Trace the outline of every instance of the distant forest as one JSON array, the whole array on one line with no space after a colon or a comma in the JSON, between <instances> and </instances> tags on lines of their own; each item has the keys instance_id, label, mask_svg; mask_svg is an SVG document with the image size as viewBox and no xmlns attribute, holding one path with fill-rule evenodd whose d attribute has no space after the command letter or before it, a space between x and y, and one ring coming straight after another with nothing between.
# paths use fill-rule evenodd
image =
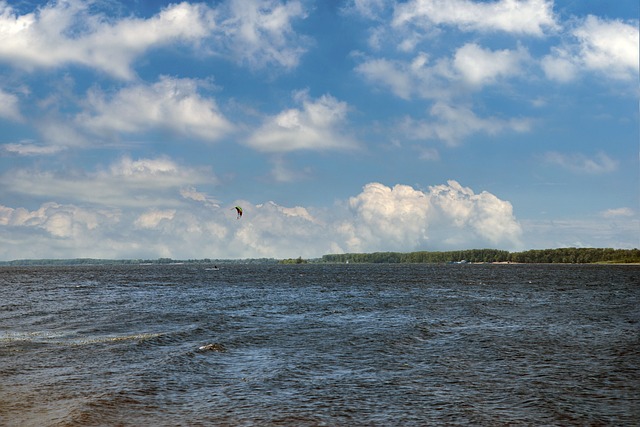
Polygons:
<instances>
[{"instance_id":1,"label":"distant forest","mask_svg":"<svg viewBox=\"0 0 640 427\"><path fill-rule=\"evenodd\" d=\"M572 263L640 263L640 249L582 248L561 248L557 249L529 250L522 252L511 252L494 249L478 249L441 252L431 252L427 251L403 253L391 252L332 254L323 256L320 262L342 263L449 263L465 261L473 263Z\"/></svg>"}]
</instances>

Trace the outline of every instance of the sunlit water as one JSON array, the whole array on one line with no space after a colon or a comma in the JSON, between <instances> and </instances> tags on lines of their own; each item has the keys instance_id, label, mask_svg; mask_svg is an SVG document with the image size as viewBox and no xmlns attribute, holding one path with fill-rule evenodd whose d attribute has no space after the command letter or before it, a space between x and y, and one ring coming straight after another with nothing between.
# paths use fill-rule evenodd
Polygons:
<instances>
[{"instance_id":1,"label":"sunlit water","mask_svg":"<svg viewBox=\"0 0 640 427\"><path fill-rule=\"evenodd\" d=\"M99 425L277 425L310 426L399 425L638 425L640 421L640 267L630 266L459 265L377 265L221 266L220 270L195 265L0 268L0 424L8 426Z\"/></svg>"}]
</instances>

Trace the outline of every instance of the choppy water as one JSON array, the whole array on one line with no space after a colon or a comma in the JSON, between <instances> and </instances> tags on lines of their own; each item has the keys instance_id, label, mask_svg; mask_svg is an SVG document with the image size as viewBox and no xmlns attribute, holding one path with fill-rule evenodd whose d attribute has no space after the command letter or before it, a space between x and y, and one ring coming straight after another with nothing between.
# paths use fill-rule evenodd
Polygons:
<instances>
[{"instance_id":1,"label":"choppy water","mask_svg":"<svg viewBox=\"0 0 640 427\"><path fill-rule=\"evenodd\" d=\"M638 425L640 421L640 267L624 266L475 265L375 265L223 266L218 272L201 266L178 265L172 266L0 267L0 424L8 426L89 425L330 425Z\"/></svg>"}]
</instances>

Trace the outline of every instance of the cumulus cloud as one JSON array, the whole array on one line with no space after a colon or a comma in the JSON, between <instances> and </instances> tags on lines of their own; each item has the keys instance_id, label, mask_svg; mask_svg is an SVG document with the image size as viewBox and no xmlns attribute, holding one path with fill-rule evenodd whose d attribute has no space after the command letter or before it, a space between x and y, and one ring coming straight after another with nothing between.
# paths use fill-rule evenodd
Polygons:
<instances>
[{"instance_id":1,"label":"cumulus cloud","mask_svg":"<svg viewBox=\"0 0 640 427\"><path fill-rule=\"evenodd\" d=\"M628 23L618 20L607 20L590 15L571 31L571 38L562 45L554 48L550 54L543 58L541 65L548 78L563 82L569 81L576 77L580 71L592 71L614 79L630 81L637 81L640 61L640 55L638 22Z\"/></svg>"},{"instance_id":2,"label":"cumulus cloud","mask_svg":"<svg viewBox=\"0 0 640 427\"><path fill-rule=\"evenodd\" d=\"M397 250L403 247L408 248L415 248L425 243L428 238L428 223L427 218L432 207L426 194L409 186L403 185L397 185L391 188L379 183L370 183L363 188L363 192L349 200L349 205L357 219L347 227L343 226L349 233L347 243L352 250L361 250L372 247L378 250L388 246L390 250Z\"/></svg>"},{"instance_id":3,"label":"cumulus cloud","mask_svg":"<svg viewBox=\"0 0 640 427\"><path fill-rule=\"evenodd\" d=\"M493 245L505 247L516 247L520 245L521 227L514 217L511 203L502 200L492 194L484 191L477 195L469 187L462 187L457 181L449 181L447 185L434 186L430 188L430 199L432 203L440 213L440 218L444 219L445 225L452 226L459 231L444 239L448 243L458 244L472 240L463 235L469 228L479 241L488 242Z\"/></svg>"},{"instance_id":4,"label":"cumulus cloud","mask_svg":"<svg viewBox=\"0 0 640 427\"><path fill-rule=\"evenodd\" d=\"M542 36L547 28L552 29L556 27L555 19L553 15L553 1L545 0L502 0L485 2L465 0L412 0L405 3L398 3L395 8L393 23L394 27L410 24L425 27L432 25L448 25L455 26L464 31L499 31L536 36Z\"/></svg>"},{"instance_id":5,"label":"cumulus cloud","mask_svg":"<svg viewBox=\"0 0 640 427\"><path fill-rule=\"evenodd\" d=\"M299 150L311 150L344 149L354 148L358 143L348 136L344 129L347 121L348 104L329 95L324 95L315 100L310 98L307 91L301 91L294 94L294 99L301 107L286 110L272 117L268 117L258 129L250 135L246 142L250 146L260 151L273 152L285 152Z\"/></svg>"},{"instance_id":6,"label":"cumulus cloud","mask_svg":"<svg viewBox=\"0 0 640 427\"><path fill-rule=\"evenodd\" d=\"M609 157L606 153L602 152L597 153L594 157L589 157L581 153L565 154L553 151L544 154L544 162L551 164L556 165L575 173L596 174L600 174L609 173L617 170L618 165L617 161Z\"/></svg>"},{"instance_id":7,"label":"cumulus cloud","mask_svg":"<svg viewBox=\"0 0 640 427\"><path fill-rule=\"evenodd\" d=\"M531 126L531 121L527 119L503 119L494 117L484 118L478 117L470 108L463 106L455 107L439 101L431 109L429 115L433 118L429 120L417 120L410 118L405 118L400 126L401 131L411 138L421 140L440 140L451 146L457 145L464 139L474 134L481 133L495 135L504 132L527 132Z\"/></svg>"},{"instance_id":8,"label":"cumulus cloud","mask_svg":"<svg viewBox=\"0 0 640 427\"><path fill-rule=\"evenodd\" d=\"M359 195L350 199L350 206L356 218L352 223L344 223L340 229L347 234L346 244L350 251L392 250L401 251L409 251L418 248L452 248L480 244L504 247L517 247L520 243L521 227L514 217L511 204L487 192L478 194L454 181L449 181L447 185L432 186L427 193L404 185L397 185L392 188L376 183L368 184Z\"/></svg>"},{"instance_id":9,"label":"cumulus cloud","mask_svg":"<svg viewBox=\"0 0 640 427\"><path fill-rule=\"evenodd\" d=\"M148 85L141 83L126 87L110 97L96 89L91 91L86 102L89 112L83 112L76 117L76 124L95 134L101 134L114 132L137 133L156 128L164 128L179 134L211 141L216 140L232 130L233 126L220 112L214 100L201 97L197 92L198 82L191 79L179 79L163 76L156 83Z\"/></svg>"}]
</instances>

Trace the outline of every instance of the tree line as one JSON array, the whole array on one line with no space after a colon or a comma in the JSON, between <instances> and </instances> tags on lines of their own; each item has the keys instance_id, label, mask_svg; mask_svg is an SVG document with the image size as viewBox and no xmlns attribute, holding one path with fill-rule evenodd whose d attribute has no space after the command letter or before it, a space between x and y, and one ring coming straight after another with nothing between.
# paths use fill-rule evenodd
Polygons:
<instances>
[{"instance_id":1,"label":"tree line","mask_svg":"<svg viewBox=\"0 0 640 427\"><path fill-rule=\"evenodd\" d=\"M465 261L475 263L580 263L640 263L640 249L584 248L561 248L556 249L531 250L520 252L512 252L494 249L477 249L439 252L435 251L425 251L404 253L390 252L332 254L324 255L319 262L334 263L451 263Z\"/></svg>"}]
</instances>

